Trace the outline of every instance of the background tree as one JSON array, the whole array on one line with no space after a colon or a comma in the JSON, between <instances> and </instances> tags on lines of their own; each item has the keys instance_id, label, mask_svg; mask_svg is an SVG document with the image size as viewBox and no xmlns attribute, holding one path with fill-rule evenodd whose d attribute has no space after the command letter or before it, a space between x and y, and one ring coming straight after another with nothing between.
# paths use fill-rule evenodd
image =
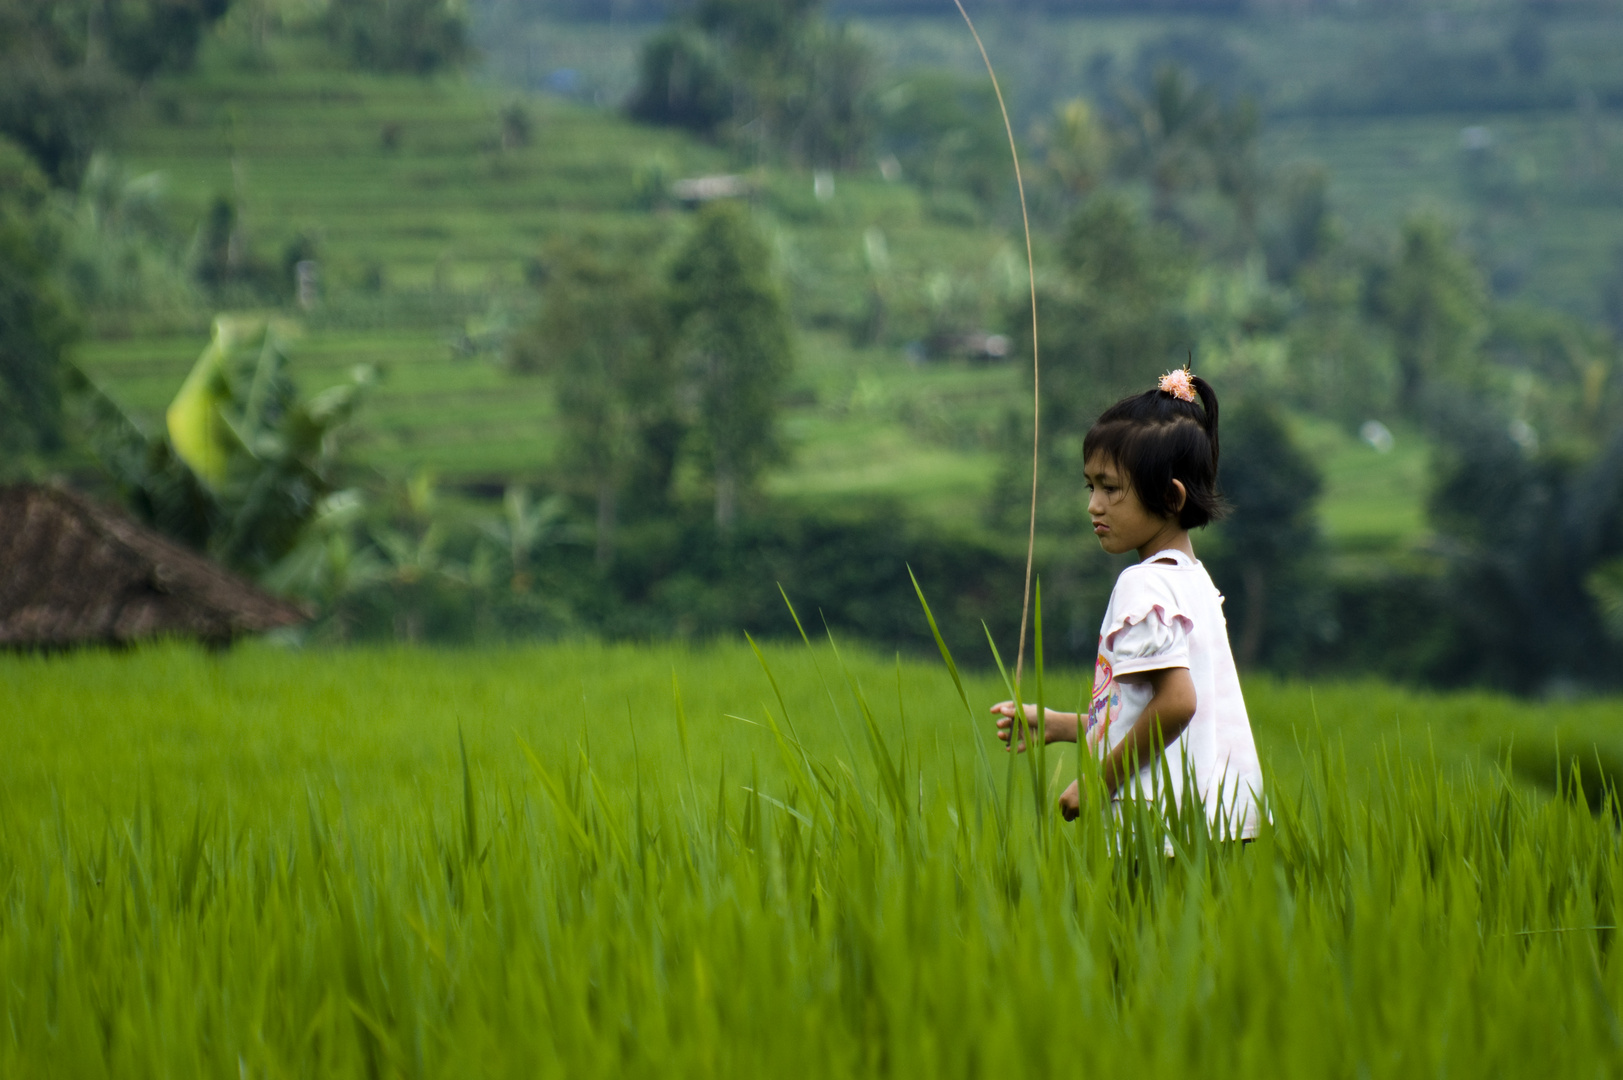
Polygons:
<instances>
[{"instance_id":1,"label":"background tree","mask_svg":"<svg viewBox=\"0 0 1623 1080\"><path fill-rule=\"evenodd\" d=\"M376 373L367 365L355 368L346 382L301 399L287 371L288 330L274 320L245 317L217 317L212 337L167 410L164 433L149 437L97 388L81 380L80 393L94 450L133 511L160 530L255 578L266 574L295 549L343 478L340 435Z\"/></svg>"},{"instance_id":2,"label":"background tree","mask_svg":"<svg viewBox=\"0 0 1623 1080\"><path fill-rule=\"evenodd\" d=\"M1267 177L1259 157L1260 114L1252 97L1240 93L1246 82L1222 63L1187 64L1176 59L1182 47L1168 55L1156 50L1140 53L1138 78L1115 92L1119 101L1108 113L1118 151L1113 160L1120 176L1148 186L1155 220L1177 224L1187 237L1204 240L1215 254L1231 256L1253 250ZM1189 203L1188 196L1212 189L1232 207L1233 225L1216 226ZM1197 51L1189 60L1221 60Z\"/></svg>"},{"instance_id":3,"label":"background tree","mask_svg":"<svg viewBox=\"0 0 1623 1080\"><path fill-rule=\"evenodd\" d=\"M870 48L844 26L832 26L823 19L821 0L701 0L690 8L673 14L668 28L645 43L639 63L639 81L626 107L634 118L686 128L708 135L725 134L761 153L816 166L846 167L858 163L871 143L876 123L871 91L875 67Z\"/></svg>"},{"instance_id":4,"label":"background tree","mask_svg":"<svg viewBox=\"0 0 1623 1080\"><path fill-rule=\"evenodd\" d=\"M1144 223L1128 202L1116 195L1100 194L1074 215L1059 245L1061 271L1044 287L1039 302L1042 317L1042 446L1053 481L1045 488L1057 502L1043 517L1061 528L1081 511L1073 495L1081 476L1081 441L1097 414L1124 394L1151 386L1153 377L1184 360L1190 339L1181 304L1188 271L1177 238L1163 227ZM1010 475L1029 475L1030 427L1012 423L1007 442ZM1031 355L1029 310L1008 317L1020 330L1015 355ZM1021 487L1011 480L995 486L1001 497Z\"/></svg>"},{"instance_id":5,"label":"background tree","mask_svg":"<svg viewBox=\"0 0 1623 1080\"><path fill-rule=\"evenodd\" d=\"M1224 34L1205 27L1197 30L1171 30L1142 42L1136 51L1129 78L1130 84L1143 91L1151 87L1167 67L1174 67L1186 73L1190 79L1207 88L1224 103L1258 97L1268 89L1268 81Z\"/></svg>"},{"instance_id":6,"label":"background tree","mask_svg":"<svg viewBox=\"0 0 1623 1080\"><path fill-rule=\"evenodd\" d=\"M144 82L159 72L190 70L206 31L227 12L231 0L54 0L50 4L25 0L0 0L0 131L26 148L55 183L72 187L129 91L128 79Z\"/></svg>"},{"instance_id":7,"label":"background tree","mask_svg":"<svg viewBox=\"0 0 1623 1080\"><path fill-rule=\"evenodd\" d=\"M552 377L568 457L590 483L597 506L597 562L605 566L612 556L619 496L634 473L650 432L675 411L666 301L642 251L613 244L600 237L580 236L554 245L542 259L548 273L538 319L511 347L514 366L536 370Z\"/></svg>"},{"instance_id":8,"label":"background tree","mask_svg":"<svg viewBox=\"0 0 1623 1080\"><path fill-rule=\"evenodd\" d=\"M1119 160L1130 175L1142 176L1151 189L1155 218L1160 221L1177 221L1177 198L1185 192L1204 183L1212 177L1211 134L1220 112L1212 92L1198 85L1178 67L1167 63L1158 69L1148 92L1129 96L1123 142L1124 150Z\"/></svg>"},{"instance_id":9,"label":"background tree","mask_svg":"<svg viewBox=\"0 0 1623 1080\"><path fill-rule=\"evenodd\" d=\"M56 199L62 228L61 275L77 305L100 316L112 313L172 314L184 317L193 313L199 298L187 264L188 236L173 223L162 174L154 172L135 174L102 153L93 156L75 193Z\"/></svg>"},{"instance_id":10,"label":"background tree","mask_svg":"<svg viewBox=\"0 0 1623 1080\"><path fill-rule=\"evenodd\" d=\"M107 52L117 68L142 82L160 72L189 70L194 64L199 47L208 28L227 13L233 0L83 0L77 5L86 9L87 25L99 28L105 35Z\"/></svg>"},{"instance_id":11,"label":"background tree","mask_svg":"<svg viewBox=\"0 0 1623 1080\"><path fill-rule=\"evenodd\" d=\"M1423 216L1410 219L1404 226L1398 258L1379 292L1381 311L1393 337L1403 403L1412 408L1419 403L1422 389L1441 380L1459 386L1469 386L1479 362L1479 349L1487 329L1486 317L1487 293L1479 272L1455 245L1451 231L1435 218Z\"/></svg>"},{"instance_id":12,"label":"background tree","mask_svg":"<svg viewBox=\"0 0 1623 1080\"><path fill-rule=\"evenodd\" d=\"M1278 178L1277 209L1266 230L1263 244L1271 276L1280 281L1290 281L1303 268L1328 253L1338 240L1334 214L1329 195L1330 173L1321 165L1309 163L1295 165Z\"/></svg>"},{"instance_id":13,"label":"background tree","mask_svg":"<svg viewBox=\"0 0 1623 1080\"><path fill-rule=\"evenodd\" d=\"M700 0L692 9L692 22L725 53L733 80L734 115L739 124L753 125L768 148L786 146L791 114L805 90L807 45L814 36L820 16L821 0Z\"/></svg>"},{"instance_id":14,"label":"background tree","mask_svg":"<svg viewBox=\"0 0 1623 1080\"><path fill-rule=\"evenodd\" d=\"M1613 248L1610 267L1600 282L1601 309L1606 324L1616 338L1623 341L1623 244Z\"/></svg>"},{"instance_id":15,"label":"background tree","mask_svg":"<svg viewBox=\"0 0 1623 1080\"><path fill-rule=\"evenodd\" d=\"M674 26L649 39L640 52L638 82L626 107L630 117L647 123L684 128L701 135L713 136L732 115L734 93L721 56L705 35L687 26Z\"/></svg>"},{"instance_id":16,"label":"background tree","mask_svg":"<svg viewBox=\"0 0 1623 1080\"><path fill-rule=\"evenodd\" d=\"M1260 118L1255 104L1247 98L1231 106L1216 108L1211 118L1205 135L1216 188L1232 205L1237 220L1239 249L1248 252L1256 243L1259 208L1265 176L1259 157Z\"/></svg>"},{"instance_id":17,"label":"background tree","mask_svg":"<svg viewBox=\"0 0 1623 1080\"><path fill-rule=\"evenodd\" d=\"M75 322L51 281L53 237L45 218L49 196L47 180L18 146L0 137L0 459L6 472L19 468L24 458L56 450L62 442L61 372L63 353L75 336Z\"/></svg>"},{"instance_id":18,"label":"background tree","mask_svg":"<svg viewBox=\"0 0 1623 1080\"><path fill-rule=\"evenodd\" d=\"M533 563L543 546L561 542L568 537L569 529L567 498L557 495L536 501L526 487L514 485L505 492L501 514L482 523L481 528L487 538L496 545L499 559L506 564L510 590L515 593L528 593L534 585Z\"/></svg>"},{"instance_id":19,"label":"background tree","mask_svg":"<svg viewBox=\"0 0 1623 1080\"><path fill-rule=\"evenodd\" d=\"M1445 540L1448 647L1427 675L1447 683L1477 682L1527 693L1615 678L1623 655L1606 632L1606 617L1595 589L1595 577L1623 553L1623 433L1615 431L1600 453L1584 462L1562 453L1541 453L1528 444L1494 398L1464 390L1438 407L1434 427L1440 441L1429 507L1432 523Z\"/></svg>"},{"instance_id":20,"label":"background tree","mask_svg":"<svg viewBox=\"0 0 1623 1080\"><path fill-rule=\"evenodd\" d=\"M986 206L1008 185L1007 142L993 90L985 79L969 79L950 72L920 71L882 95L882 136L885 147L897 158L904 176L928 190L961 189Z\"/></svg>"},{"instance_id":21,"label":"background tree","mask_svg":"<svg viewBox=\"0 0 1623 1080\"><path fill-rule=\"evenodd\" d=\"M425 75L460 64L470 56L466 17L460 5L447 0L332 0L325 20L330 40L357 66L369 70Z\"/></svg>"},{"instance_id":22,"label":"background tree","mask_svg":"<svg viewBox=\"0 0 1623 1080\"><path fill-rule=\"evenodd\" d=\"M804 72L805 87L789 115L790 134L787 141L792 158L816 166L848 168L859 166L871 146L877 130L876 108L872 96L876 65L871 50L846 25L817 25L805 47Z\"/></svg>"},{"instance_id":23,"label":"background tree","mask_svg":"<svg viewBox=\"0 0 1623 1080\"><path fill-rule=\"evenodd\" d=\"M1037 140L1043 150L1044 179L1058 192L1064 205L1068 208L1093 193L1106 176L1112 148L1109 133L1087 100L1076 98L1057 106L1051 118L1037 129Z\"/></svg>"},{"instance_id":24,"label":"background tree","mask_svg":"<svg viewBox=\"0 0 1623 1080\"><path fill-rule=\"evenodd\" d=\"M124 81L107 63L86 63L84 40L74 40L52 16L66 14L50 5L28 4L21 0L0 0L0 135L8 136L28 152L52 181L66 186L75 183L95 144L106 131L112 108L124 92Z\"/></svg>"},{"instance_id":25,"label":"background tree","mask_svg":"<svg viewBox=\"0 0 1623 1080\"><path fill-rule=\"evenodd\" d=\"M211 200L191 245L190 270L198 285L204 288L216 304L222 307L255 307L271 299L281 299L289 293L293 284L292 266L278 267L260 255L250 241L250 235L244 225L243 209L234 197L221 194ZM294 243L304 243L307 238L301 238Z\"/></svg>"},{"instance_id":26,"label":"background tree","mask_svg":"<svg viewBox=\"0 0 1623 1080\"><path fill-rule=\"evenodd\" d=\"M1231 508L1231 515L1216 527L1216 536L1206 559L1218 584L1231 597L1226 614L1232 621L1234 654L1241 667L1264 665L1288 668L1298 665L1307 654L1324 611L1327 590L1320 571L1322 553L1316 511L1323 480L1312 460L1296 445L1280 412L1269 402L1237 400L1221 412L1220 489Z\"/></svg>"},{"instance_id":27,"label":"background tree","mask_svg":"<svg viewBox=\"0 0 1623 1080\"><path fill-rule=\"evenodd\" d=\"M773 276L769 249L743 206L719 202L703 210L673 266L671 276L672 308L679 331L680 353L686 379L698 404L699 420L714 477L716 523L728 532L736 520L739 502L763 467L780 455L777 420L779 394L792 368L792 331L786 307Z\"/></svg>"},{"instance_id":28,"label":"background tree","mask_svg":"<svg viewBox=\"0 0 1623 1080\"><path fill-rule=\"evenodd\" d=\"M1489 314L1489 330L1482 347L1483 364L1476 380L1506 403L1514 419L1527 427L1522 437L1569 456L1587 458L1600 449L1616 424L1623 391L1617 380L1619 352L1617 340L1600 327L1587 325L1562 313L1513 302L1495 304Z\"/></svg>"}]
</instances>

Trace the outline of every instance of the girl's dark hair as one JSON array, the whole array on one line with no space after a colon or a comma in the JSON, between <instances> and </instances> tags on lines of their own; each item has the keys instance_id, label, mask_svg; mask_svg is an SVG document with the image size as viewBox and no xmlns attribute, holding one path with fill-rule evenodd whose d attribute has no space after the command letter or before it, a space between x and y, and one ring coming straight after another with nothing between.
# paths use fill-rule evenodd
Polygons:
<instances>
[{"instance_id":1,"label":"girl's dark hair","mask_svg":"<svg viewBox=\"0 0 1623 1080\"><path fill-rule=\"evenodd\" d=\"M1100 454L1125 472L1142 505L1153 515L1176 518L1183 529L1202 527L1226 514L1226 507L1216 487L1219 452L1217 396L1208 382L1198 376L1190 378L1200 403L1184 401L1158 388L1123 399L1106 410L1084 438L1084 461ZM1177 497L1171 481L1179 480L1186 490L1185 502L1175 514L1172 509Z\"/></svg>"}]
</instances>

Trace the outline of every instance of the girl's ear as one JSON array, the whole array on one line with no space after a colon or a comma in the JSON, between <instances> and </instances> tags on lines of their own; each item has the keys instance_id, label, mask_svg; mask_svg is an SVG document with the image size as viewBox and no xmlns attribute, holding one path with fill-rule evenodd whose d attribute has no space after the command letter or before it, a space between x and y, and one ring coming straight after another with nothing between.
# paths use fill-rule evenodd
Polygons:
<instances>
[{"instance_id":1,"label":"girl's ear","mask_svg":"<svg viewBox=\"0 0 1623 1080\"><path fill-rule=\"evenodd\" d=\"M1173 516L1177 516L1183 508L1187 500L1187 490L1184 484L1176 479L1172 479L1168 503Z\"/></svg>"}]
</instances>

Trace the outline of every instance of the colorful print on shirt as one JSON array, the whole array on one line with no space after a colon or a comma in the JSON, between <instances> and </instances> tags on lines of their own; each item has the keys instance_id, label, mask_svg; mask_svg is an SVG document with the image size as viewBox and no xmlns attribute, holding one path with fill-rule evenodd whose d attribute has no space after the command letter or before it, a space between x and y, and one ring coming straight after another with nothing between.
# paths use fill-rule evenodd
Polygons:
<instances>
[{"instance_id":1,"label":"colorful print on shirt","mask_svg":"<svg viewBox=\"0 0 1623 1080\"><path fill-rule=\"evenodd\" d=\"M1097 655L1091 700L1085 732L1090 746L1107 736L1110 720L1119 713L1121 705L1120 687L1114 678L1112 666L1103 649L1103 638L1101 635L1099 651Z\"/></svg>"}]
</instances>

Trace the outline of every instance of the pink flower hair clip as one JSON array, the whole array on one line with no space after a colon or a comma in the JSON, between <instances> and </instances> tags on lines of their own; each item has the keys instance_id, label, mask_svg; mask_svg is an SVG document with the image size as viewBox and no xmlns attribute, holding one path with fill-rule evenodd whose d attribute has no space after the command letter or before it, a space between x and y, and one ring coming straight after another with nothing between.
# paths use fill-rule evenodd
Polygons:
<instances>
[{"instance_id":1,"label":"pink flower hair clip","mask_svg":"<svg viewBox=\"0 0 1623 1080\"><path fill-rule=\"evenodd\" d=\"M1167 393L1180 400L1193 403L1197 398L1190 371L1185 367L1170 371L1159 378L1158 389L1162 392Z\"/></svg>"}]
</instances>

